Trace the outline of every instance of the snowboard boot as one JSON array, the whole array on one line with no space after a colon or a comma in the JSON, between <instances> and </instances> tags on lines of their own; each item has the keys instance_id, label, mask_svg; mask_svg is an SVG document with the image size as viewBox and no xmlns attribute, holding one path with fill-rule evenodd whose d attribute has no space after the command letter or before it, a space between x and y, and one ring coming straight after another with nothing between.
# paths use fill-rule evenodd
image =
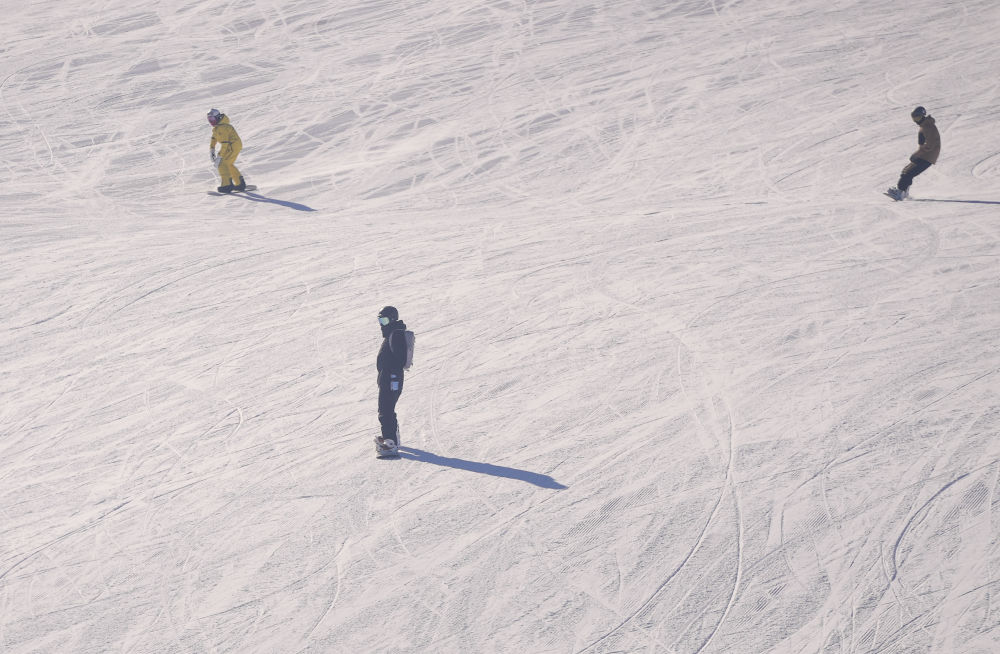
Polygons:
<instances>
[{"instance_id":1,"label":"snowboard boot","mask_svg":"<svg viewBox=\"0 0 1000 654\"><path fill-rule=\"evenodd\" d=\"M895 200L898 201L904 200L908 196L908 192L906 190L902 190L896 187L892 187L887 190L887 194Z\"/></svg>"},{"instance_id":2,"label":"snowboard boot","mask_svg":"<svg viewBox=\"0 0 1000 654\"><path fill-rule=\"evenodd\" d=\"M393 457L398 456L398 446L390 439L384 439L380 437L376 437L375 440L376 457Z\"/></svg>"},{"instance_id":3,"label":"snowboard boot","mask_svg":"<svg viewBox=\"0 0 1000 654\"><path fill-rule=\"evenodd\" d=\"M216 187L218 192L228 194L233 192L234 188L231 183L228 185Z\"/></svg>"},{"instance_id":4,"label":"snowboard boot","mask_svg":"<svg viewBox=\"0 0 1000 654\"><path fill-rule=\"evenodd\" d=\"M246 184L243 176L241 175L239 180L239 184L233 186L233 190L239 192L244 192L246 189Z\"/></svg>"}]
</instances>

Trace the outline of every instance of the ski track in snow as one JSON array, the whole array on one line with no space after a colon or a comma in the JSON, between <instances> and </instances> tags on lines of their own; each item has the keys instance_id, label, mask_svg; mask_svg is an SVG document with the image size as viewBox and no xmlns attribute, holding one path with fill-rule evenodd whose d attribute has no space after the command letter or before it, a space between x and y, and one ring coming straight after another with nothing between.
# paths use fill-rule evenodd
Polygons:
<instances>
[{"instance_id":1,"label":"ski track in snow","mask_svg":"<svg viewBox=\"0 0 1000 654\"><path fill-rule=\"evenodd\" d=\"M997 591L1000 389L1000 157L993 139L1000 6L986 0L909 3L733 0L397 2L138 3L23 3L5 8L0 85L0 132L4 145L0 213L0 652L515 652L576 654L770 652L992 654L1000 637ZM419 338L399 408L403 430L400 460L374 461L376 311L393 303ZM228 112L245 142L238 163L257 193L226 198L205 195L218 183L206 155L209 107ZM926 105L943 131L942 159L913 184L913 201L892 204L882 196L916 145L908 111Z\"/></svg>"}]
</instances>

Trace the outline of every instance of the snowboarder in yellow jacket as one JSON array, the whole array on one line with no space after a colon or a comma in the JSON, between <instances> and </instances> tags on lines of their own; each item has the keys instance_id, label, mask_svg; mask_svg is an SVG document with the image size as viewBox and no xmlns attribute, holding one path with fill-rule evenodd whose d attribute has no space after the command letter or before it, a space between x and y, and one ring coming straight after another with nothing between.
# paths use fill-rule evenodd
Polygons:
<instances>
[{"instance_id":1,"label":"snowboarder in yellow jacket","mask_svg":"<svg viewBox=\"0 0 1000 654\"><path fill-rule=\"evenodd\" d=\"M242 142L234 127L230 123L229 117L214 108L208 112L208 121L213 127L210 145L210 155L213 162L217 163L222 185L217 190L222 193L228 193L246 190L246 184L242 175L236 166L235 161L242 148ZM217 155L215 147L217 143L221 146Z\"/></svg>"}]
</instances>

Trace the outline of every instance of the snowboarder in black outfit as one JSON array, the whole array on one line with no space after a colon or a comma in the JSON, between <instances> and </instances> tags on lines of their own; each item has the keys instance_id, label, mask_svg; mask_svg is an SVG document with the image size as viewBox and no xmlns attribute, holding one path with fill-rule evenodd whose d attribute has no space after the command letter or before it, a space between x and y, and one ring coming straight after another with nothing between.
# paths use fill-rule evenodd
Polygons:
<instances>
[{"instance_id":1,"label":"snowboarder in black outfit","mask_svg":"<svg viewBox=\"0 0 1000 654\"><path fill-rule=\"evenodd\" d=\"M918 106L911 113L912 120L919 126L918 139L918 148L910 157L910 163L905 166L901 173L897 186L891 188L885 193L895 200L904 200L908 195L908 190L916 176L920 174L936 163L941 149L941 138L933 117L928 115L924 107Z\"/></svg>"},{"instance_id":2,"label":"snowboarder in black outfit","mask_svg":"<svg viewBox=\"0 0 1000 654\"><path fill-rule=\"evenodd\" d=\"M398 310L391 306L386 306L377 314L383 337L383 341L377 356L377 382L379 391L378 400L378 417L381 427L381 435L375 439L379 453L395 453L399 444L399 429L395 407L403 389L404 369L407 358L407 344L405 335L406 325L398 316Z\"/></svg>"}]
</instances>

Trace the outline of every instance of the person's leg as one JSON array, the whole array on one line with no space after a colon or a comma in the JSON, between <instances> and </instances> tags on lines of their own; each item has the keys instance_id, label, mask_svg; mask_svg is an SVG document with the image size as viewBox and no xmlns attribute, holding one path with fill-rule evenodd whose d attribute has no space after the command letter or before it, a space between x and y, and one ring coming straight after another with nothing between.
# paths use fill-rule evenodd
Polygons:
<instances>
[{"instance_id":1,"label":"person's leg","mask_svg":"<svg viewBox=\"0 0 1000 654\"><path fill-rule=\"evenodd\" d=\"M228 165L221 156L219 158L218 171L220 178L220 186L226 186L231 184L229 169Z\"/></svg>"},{"instance_id":2,"label":"person's leg","mask_svg":"<svg viewBox=\"0 0 1000 654\"><path fill-rule=\"evenodd\" d=\"M903 192L907 192L912 183L914 178L929 168L931 164L923 159L915 159L906 165L902 171L896 187Z\"/></svg>"},{"instance_id":3,"label":"person's leg","mask_svg":"<svg viewBox=\"0 0 1000 654\"><path fill-rule=\"evenodd\" d=\"M227 162L229 166L232 182L231 182L234 186L240 183L241 178L241 174L235 164L236 159L241 151L241 144L230 145L229 155L227 158Z\"/></svg>"},{"instance_id":4,"label":"person's leg","mask_svg":"<svg viewBox=\"0 0 1000 654\"><path fill-rule=\"evenodd\" d=\"M383 439L390 439L395 442L398 437L398 421L395 408L401 393L380 387L378 401L378 417L381 427L381 434Z\"/></svg>"},{"instance_id":5,"label":"person's leg","mask_svg":"<svg viewBox=\"0 0 1000 654\"><path fill-rule=\"evenodd\" d=\"M235 164L235 156L231 156L223 159L220 169L221 176L223 180L222 183L223 186L230 185L235 185L239 183L240 177L240 173Z\"/></svg>"}]
</instances>

